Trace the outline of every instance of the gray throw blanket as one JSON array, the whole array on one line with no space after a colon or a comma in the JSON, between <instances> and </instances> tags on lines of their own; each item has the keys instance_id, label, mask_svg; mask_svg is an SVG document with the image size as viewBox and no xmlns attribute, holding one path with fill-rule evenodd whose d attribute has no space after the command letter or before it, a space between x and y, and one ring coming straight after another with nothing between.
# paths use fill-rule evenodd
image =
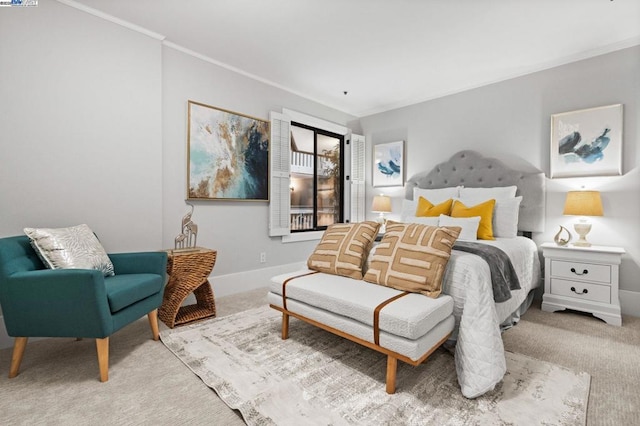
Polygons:
<instances>
[{"instance_id":1,"label":"gray throw blanket","mask_svg":"<svg viewBox=\"0 0 640 426\"><path fill-rule=\"evenodd\" d=\"M454 250L465 251L479 256L487 262L490 268L494 299L496 303L503 302L511 298L511 290L521 289L519 281L512 263L507 254L502 250L497 247L485 244L463 241L456 241L453 247Z\"/></svg>"}]
</instances>

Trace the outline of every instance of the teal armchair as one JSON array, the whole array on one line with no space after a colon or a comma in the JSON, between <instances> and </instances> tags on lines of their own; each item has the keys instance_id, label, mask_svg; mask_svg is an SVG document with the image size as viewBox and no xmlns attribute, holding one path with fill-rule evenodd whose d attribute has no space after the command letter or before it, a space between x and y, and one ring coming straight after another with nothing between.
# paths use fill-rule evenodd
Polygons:
<instances>
[{"instance_id":1,"label":"teal armchair","mask_svg":"<svg viewBox=\"0 0 640 426\"><path fill-rule=\"evenodd\" d=\"M100 271L85 269L46 269L25 235L0 239L0 303L7 333L15 339L9 377L14 378L18 373L27 342L29 337L68 337L96 339L100 379L103 383L108 380L109 351L109 337L121 328L145 315L148 316L154 340L159 338L157 310L162 301L166 275L167 255L163 252L149 252L109 254L115 270L115 276L104 277Z\"/></svg>"}]
</instances>

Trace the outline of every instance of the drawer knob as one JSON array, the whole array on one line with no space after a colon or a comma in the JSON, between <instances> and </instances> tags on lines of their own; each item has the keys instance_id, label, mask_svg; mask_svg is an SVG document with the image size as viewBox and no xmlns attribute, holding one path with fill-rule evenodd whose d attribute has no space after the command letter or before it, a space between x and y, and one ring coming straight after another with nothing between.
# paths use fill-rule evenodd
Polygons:
<instances>
[{"instance_id":1,"label":"drawer knob","mask_svg":"<svg viewBox=\"0 0 640 426\"><path fill-rule=\"evenodd\" d=\"M578 273L575 268L571 268L570 271L575 274L578 275L584 275L588 274L588 270L586 269L583 270L582 273Z\"/></svg>"},{"instance_id":2,"label":"drawer knob","mask_svg":"<svg viewBox=\"0 0 640 426\"><path fill-rule=\"evenodd\" d=\"M580 292L576 291L575 287L571 287L571 291L572 291L577 294L586 294L588 293L588 289L586 289L586 288L581 291L583 292Z\"/></svg>"}]
</instances>

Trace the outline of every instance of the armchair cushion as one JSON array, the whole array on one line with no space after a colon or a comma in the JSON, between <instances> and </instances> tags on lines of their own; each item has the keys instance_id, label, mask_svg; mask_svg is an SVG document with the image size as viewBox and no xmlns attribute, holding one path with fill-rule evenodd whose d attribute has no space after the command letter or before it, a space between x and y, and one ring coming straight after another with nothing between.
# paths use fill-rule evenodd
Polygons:
<instances>
[{"instance_id":1,"label":"armchair cushion","mask_svg":"<svg viewBox=\"0 0 640 426\"><path fill-rule=\"evenodd\" d=\"M162 291L164 283L164 276L150 273L141 274L123 274L105 278L105 287L110 310L113 314L137 302Z\"/></svg>"},{"instance_id":2,"label":"armchair cushion","mask_svg":"<svg viewBox=\"0 0 640 426\"><path fill-rule=\"evenodd\" d=\"M30 239L32 245L42 261L49 269L96 269L102 272L104 276L114 276L114 269L111 261L95 235L88 225L83 224L76 226L56 229L48 228L25 228L24 232Z\"/></svg>"}]
</instances>

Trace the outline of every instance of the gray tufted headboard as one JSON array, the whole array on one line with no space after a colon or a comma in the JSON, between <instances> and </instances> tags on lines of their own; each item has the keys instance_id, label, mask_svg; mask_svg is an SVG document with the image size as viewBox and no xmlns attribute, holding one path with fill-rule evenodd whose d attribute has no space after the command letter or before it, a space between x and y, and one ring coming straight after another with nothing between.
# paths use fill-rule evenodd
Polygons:
<instances>
[{"instance_id":1,"label":"gray tufted headboard","mask_svg":"<svg viewBox=\"0 0 640 426\"><path fill-rule=\"evenodd\" d=\"M520 206L518 229L523 232L544 232L545 204L545 175L541 172L524 172L512 169L497 159L484 157L479 153L468 149L457 153L447 161L439 164L430 171L418 173L408 180L405 187L405 199L413 200L413 191L415 187L430 189L458 186L473 187L518 186L517 195L524 196Z\"/></svg>"}]
</instances>

